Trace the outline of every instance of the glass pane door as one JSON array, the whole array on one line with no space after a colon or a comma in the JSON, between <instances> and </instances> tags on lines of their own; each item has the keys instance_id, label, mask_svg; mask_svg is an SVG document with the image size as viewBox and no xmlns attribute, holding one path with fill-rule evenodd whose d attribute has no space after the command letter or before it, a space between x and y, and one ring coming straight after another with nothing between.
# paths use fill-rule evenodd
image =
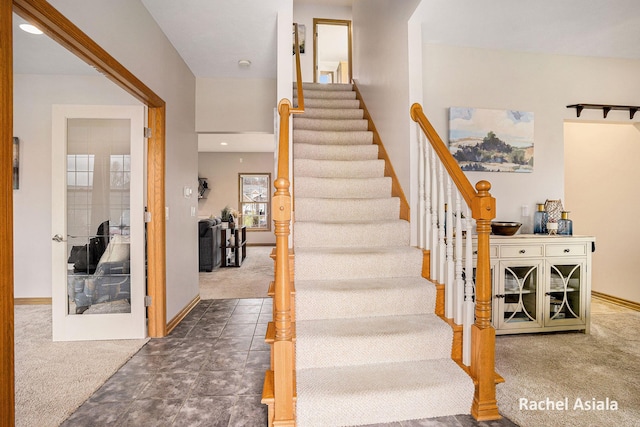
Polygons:
<instances>
[{"instance_id":1,"label":"glass pane door","mask_svg":"<svg viewBox=\"0 0 640 427\"><path fill-rule=\"evenodd\" d=\"M144 108L140 106L54 106L53 176L52 193L54 198L53 227L53 288L54 340L138 338L146 337L144 227L143 216L144 140L142 136Z\"/></svg>"}]
</instances>

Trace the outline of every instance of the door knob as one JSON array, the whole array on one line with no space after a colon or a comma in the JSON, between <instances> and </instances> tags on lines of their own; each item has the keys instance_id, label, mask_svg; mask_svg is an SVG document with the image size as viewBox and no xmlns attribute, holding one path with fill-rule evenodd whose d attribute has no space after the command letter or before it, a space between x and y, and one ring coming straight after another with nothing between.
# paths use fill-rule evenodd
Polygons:
<instances>
[{"instance_id":1,"label":"door knob","mask_svg":"<svg viewBox=\"0 0 640 427\"><path fill-rule=\"evenodd\" d=\"M57 234L52 237L53 242L54 241L59 242L64 242L64 240L62 236L58 234Z\"/></svg>"}]
</instances>

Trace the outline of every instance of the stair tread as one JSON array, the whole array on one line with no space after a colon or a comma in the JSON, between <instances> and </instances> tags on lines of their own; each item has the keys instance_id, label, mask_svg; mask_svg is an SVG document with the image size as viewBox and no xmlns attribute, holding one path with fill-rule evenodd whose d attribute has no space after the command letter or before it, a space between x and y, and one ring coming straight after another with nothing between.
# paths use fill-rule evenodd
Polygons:
<instances>
[{"instance_id":1,"label":"stair tread","mask_svg":"<svg viewBox=\"0 0 640 427\"><path fill-rule=\"evenodd\" d=\"M436 329L452 332L450 326L433 313L420 314L353 318L346 319L342 318L334 319L308 320L298 320L297 325L297 339L304 340L313 337L320 339L331 337L354 337L387 336L402 334L427 334Z\"/></svg>"},{"instance_id":2,"label":"stair tread","mask_svg":"<svg viewBox=\"0 0 640 427\"><path fill-rule=\"evenodd\" d=\"M324 368L302 369L297 370L297 416L300 424L310 427L334 425L358 425L371 424L454 415L468 413L472 403L474 389L472 379L452 360L449 358L396 363Z\"/></svg>"}]
</instances>

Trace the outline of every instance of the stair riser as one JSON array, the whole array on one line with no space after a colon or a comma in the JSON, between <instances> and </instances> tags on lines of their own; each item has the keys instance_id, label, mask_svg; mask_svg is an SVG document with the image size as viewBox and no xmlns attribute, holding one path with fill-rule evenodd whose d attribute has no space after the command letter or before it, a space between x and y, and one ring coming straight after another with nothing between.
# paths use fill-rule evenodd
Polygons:
<instances>
[{"instance_id":1,"label":"stair riser","mask_svg":"<svg viewBox=\"0 0 640 427\"><path fill-rule=\"evenodd\" d=\"M304 90L303 93L306 104L306 99L355 99L356 95L354 91L340 90ZM297 91L294 91L293 95L294 99L297 99Z\"/></svg>"},{"instance_id":2,"label":"stair riser","mask_svg":"<svg viewBox=\"0 0 640 427\"><path fill-rule=\"evenodd\" d=\"M318 131L298 129L294 129L293 134L293 140L294 144L299 143L326 145L371 145L373 141L373 133L369 131L355 131L351 132L331 131Z\"/></svg>"},{"instance_id":3,"label":"stair riser","mask_svg":"<svg viewBox=\"0 0 640 427\"><path fill-rule=\"evenodd\" d=\"M335 282L337 286L326 286L327 282L315 281L296 281L296 320L343 319L350 319L362 317L401 316L434 313L436 295L435 286L425 280L419 285L408 279L390 279L391 283L384 288L378 281L371 281L368 287L354 286L347 281Z\"/></svg>"},{"instance_id":4,"label":"stair riser","mask_svg":"<svg viewBox=\"0 0 640 427\"><path fill-rule=\"evenodd\" d=\"M451 344L452 335L449 327L450 337L431 329L425 329L421 332L396 335L369 337L350 337L346 339L342 337L310 337L306 339L301 337L304 322L297 321L296 355L296 365L298 369L324 368L342 366L350 366L383 363L397 363L413 361L446 358L451 356ZM433 343L441 343L449 342L449 349L445 346L435 347Z\"/></svg>"},{"instance_id":5,"label":"stair riser","mask_svg":"<svg viewBox=\"0 0 640 427\"><path fill-rule=\"evenodd\" d=\"M295 234L295 245L300 248L305 247L374 247L397 246L408 246L410 242L410 227L408 222L398 220L391 222L383 222L344 224L308 222L297 221L294 226Z\"/></svg>"},{"instance_id":6,"label":"stair riser","mask_svg":"<svg viewBox=\"0 0 640 427\"><path fill-rule=\"evenodd\" d=\"M368 131L368 122L362 119L358 120L347 119L343 120L315 119L300 118L294 117L293 124L293 129L324 131L339 131L343 132L356 131Z\"/></svg>"},{"instance_id":7,"label":"stair riser","mask_svg":"<svg viewBox=\"0 0 640 427\"><path fill-rule=\"evenodd\" d=\"M355 99L309 99L305 98L305 108L321 108L334 109L332 108L341 109L356 109L360 108L360 104L359 100ZM295 104L293 105L297 105L297 98Z\"/></svg>"},{"instance_id":8,"label":"stair riser","mask_svg":"<svg viewBox=\"0 0 640 427\"><path fill-rule=\"evenodd\" d=\"M375 145L329 145L307 144L296 143L294 146L294 157L297 161L300 159L327 160L374 160L378 159L378 147Z\"/></svg>"},{"instance_id":9,"label":"stair riser","mask_svg":"<svg viewBox=\"0 0 640 427\"><path fill-rule=\"evenodd\" d=\"M399 219L400 203L399 198L392 198L388 197L377 199L334 199L304 198L296 192L296 221L357 221L366 218L375 218L379 220L395 220Z\"/></svg>"},{"instance_id":10,"label":"stair riser","mask_svg":"<svg viewBox=\"0 0 640 427\"><path fill-rule=\"evenodd\" d=\"M373 252L371 253L355 253L347 255L340 253L321 254L315 253L296 253L295 264L296 280L325 280L370 278L419 276L421 272L422 253L405 254L384 254Z\"/></svg>"},{"instance_id":11,"label":"stair riser","mask_svg":"<svg viewBox=\"0 0 640 427\"><path fill-rule=\"evenodd\" d=\"M348 83L335 84L330 84L307 82L303 82L303 91L312 90L326 90L349 91L353 91L353 85ZM297 82L293 82L293 88L297 90Z\"/></svg>"},{"instance_id":12,"label":"stair riser","mask_svg":"<svg viewBox=\"0 0 640 427\"><path fill-rule=\"evenodd\" d=\"M391 194L391 179L386 177L382 178L356 179L328 178L296 177L295 182L295 191L296 197L337 198L381 198L386 197Z\"/></svg>"},{"instance_id":13,"label":"stair riser","mask_svg":"<svg viewBox=\"0 0 640 427\"><path fill-rule=\"evenodd\" d=\"M385 165L383 160L356 161L346 160L325 160L297 159L294 164L294 173L296 177L344 178L377 178L384 177L384 169Z\"/></svg>"},{"instance_id":14,"label":"stair riser","mask_svg":"<svg viewBox=\"0 0 640 427\"><path fill-rule=\"evenodd\" d=\"M295 117L299 117L309 119L334 119L338 120L351 119L363 119L363 110L354 108L348 109L322 108L311 108L305 107L305 112L302 114Z\"/></svg>"}]
</instances>

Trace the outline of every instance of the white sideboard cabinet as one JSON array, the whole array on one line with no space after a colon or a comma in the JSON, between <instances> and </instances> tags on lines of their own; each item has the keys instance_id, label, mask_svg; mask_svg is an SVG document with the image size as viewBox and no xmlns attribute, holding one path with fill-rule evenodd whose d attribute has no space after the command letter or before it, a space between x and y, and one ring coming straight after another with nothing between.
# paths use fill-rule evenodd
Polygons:
<instances>
[{"instance_id":1,"label":"white sideboard cabinet","mask_svg":"<svg viewBox=\"0 0 640 427\"><path fill-rule=\"evenodd\" d=\"M496 236L492 235L490 239L492 275L492 322L497 334L506 334L578 330L589 333L589 326L591 291L591 255L595 248L595 238L587 236L557 236L533 235Z\"/></svg>"}]
</instances>

